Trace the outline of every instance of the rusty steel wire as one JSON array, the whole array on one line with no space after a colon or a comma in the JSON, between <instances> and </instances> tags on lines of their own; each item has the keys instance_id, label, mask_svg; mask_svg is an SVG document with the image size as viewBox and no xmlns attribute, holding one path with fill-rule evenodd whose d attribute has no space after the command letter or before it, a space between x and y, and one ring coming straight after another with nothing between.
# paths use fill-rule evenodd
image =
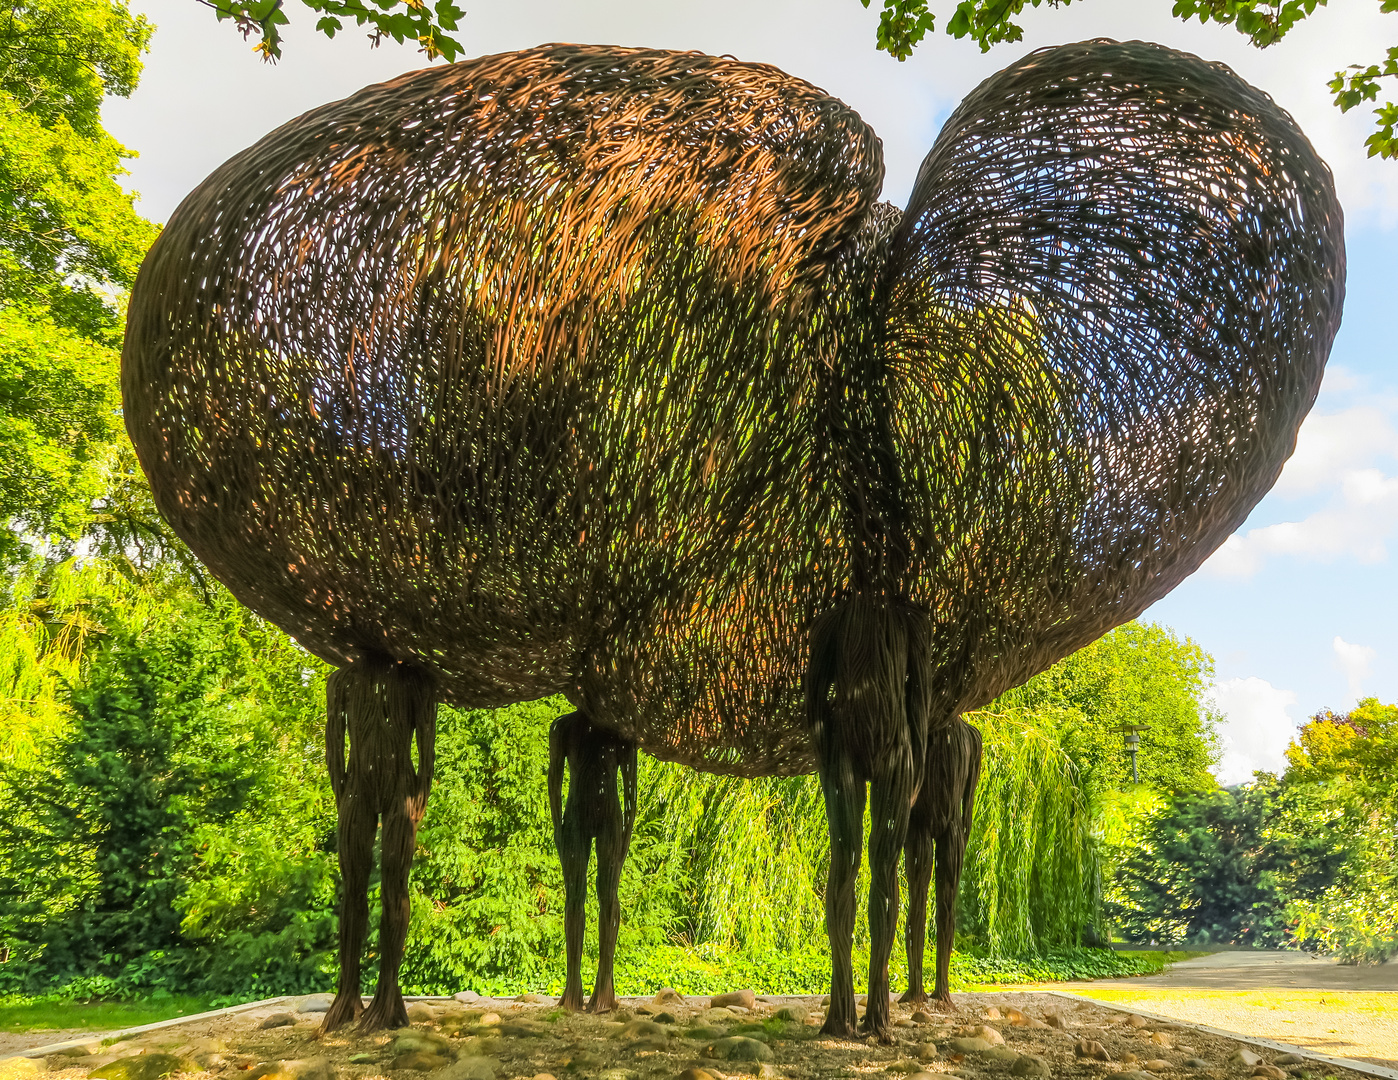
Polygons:
<instances>
[{"instance_id":1,"label":"rusty steel wire","mask_svg":"<svg viewBox=\"0 0 1398 1080\"><path fill-rule=\"evenodd\" d=\"M300 116L222 166L181 204L147 259L132 297L122 373L127 423L163 513L211 570L246 604L334 664L374 651L427 668L453 704L482 707L559 692L660 757L750 775L811 769L800 691L806 627L860 578L892 586L932 610L939 716L974 707L1142 610L1197 566L1271 485L1314 395L1341 306L1342 224L1329 173L1287 115L1224 67L1150 44L1091 42L1038 52L985 81L951 118L923 166L907 212L875 203L883 172L878 138L845 104L773 68L689 53L556 45L415 72Z\"/></svg>"}]
</instances>

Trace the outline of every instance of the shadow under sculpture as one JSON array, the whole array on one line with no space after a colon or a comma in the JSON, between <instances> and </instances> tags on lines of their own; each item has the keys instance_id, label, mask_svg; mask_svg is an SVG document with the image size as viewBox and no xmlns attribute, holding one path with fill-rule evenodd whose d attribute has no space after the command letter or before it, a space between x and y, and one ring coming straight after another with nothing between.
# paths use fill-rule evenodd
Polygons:
<instances>
[{"instance_id":1,"label":"shadow under sculpture","mask_svg":"<svg viewBox=\"0 0 1398 1080\"><path fill-rule=\"evenodd\" d=\"M490 707L561 692L592 725L663 759L742 776L821 772L833 842L827 910L834 968L826 1031L848 1036L856 1022L849 951L864 802L873 804L869 1031L884 1036L898 905L896 874L932 740L960 717L1145 609L1201 564L1273 484L1316 392L1342 308L1343 225L1329 172L1288 116L1224 67L1150 44L1092 41L1032 53L977 87L951 117L922 166L906 211L876 201L884 172L878 136L844 103L771 67L690 53L557 44L413 72L304 114L221 166L178 207L146 259L131 297L122 376L126 423L162 514L234 596L364 684L390 669L456 707ZM349 729L350 760L382 762L404 810L371 799L396 852L427 796L431 737L406 700L384 695L386 743ZM357 1011L361 853L373 816L342 796L342 972L331 1029ZM371 1025L390 1023L376 999L396 994L399 953L385 949ZM403 733L411 728L425 757L410 781ZM953 806L955 790L920 795Z\"/></svg>"}]
</instances>

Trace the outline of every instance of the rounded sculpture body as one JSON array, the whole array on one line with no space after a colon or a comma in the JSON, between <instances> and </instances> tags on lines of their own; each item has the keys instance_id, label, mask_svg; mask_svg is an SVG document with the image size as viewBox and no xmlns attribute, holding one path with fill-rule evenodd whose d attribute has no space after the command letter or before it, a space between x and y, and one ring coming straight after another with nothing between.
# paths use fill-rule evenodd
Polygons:
<instances>
[{"instance_id":1,"label":"rounded sculpture body","mask_svg":"<svg viewBox=\"0 0 1398 1080\"><path fill-rule=\"evenodd\" d=\"M238 598L344 670L412 669L447 702L483 707L563 692L589 723L660 757L745 776L821 770L839 865L827 902L837 974L828 1029L846 1034L855 1016L845 957L866 782L881 824L870 846L881 910L871 968L886 960L897 912L896 865L933 732L1143 610L1201 564L1273 484L1318 388L1344 296L1342 222L1329 173L1286 113L1224 67L1148 44L1095 41L1036 52L987 80L953 114L923 165L906 212L876 201L883 174L878 138L845 104L774 68L690 53L560 44L414 72L301 116L224 165L182 203L147 258L132 296L122 368L126 421L163 515ZM871 972L868 1026L881 1031L887 1002Z\"/></svg>"}]
</instances>

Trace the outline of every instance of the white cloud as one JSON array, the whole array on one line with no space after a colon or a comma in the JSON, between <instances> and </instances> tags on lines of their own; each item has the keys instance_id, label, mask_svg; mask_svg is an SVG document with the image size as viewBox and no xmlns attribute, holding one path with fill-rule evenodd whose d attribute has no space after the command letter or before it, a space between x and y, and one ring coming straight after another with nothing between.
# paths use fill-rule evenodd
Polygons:
<instances>
[{"instance_id":1,"label":"white cloud","mask_svg":"<svg viewBox=\"0 0 1398 1080\"><path fill-rule=\"evenodd\" d=\"M1285 767L1285 750L1294 737L1299 724L1289 715L1289 709L1296 704L1297 696L1293 691L1273 687L1268 681L1255 677L1231 679L1214 684L1211 694L1214 704L1224 716L1218 727L1221 744L1221 757L1214 773L1221 784L1229 785L1247 781L1255 770L1279 771Z\"/></svg>"},{"instance_id":2,"label":"white cloud","mask_svg":"<svg viewBox=\"0 0 1398 1080\"><path fill-rule=\"evenodd\" d=\"M1372 405L1366 405L1328 414L1310 414L1300 429L1294 454L1286 464L1274 489L1276 493L1288 496L1301 495L1334 488L1352 471L1370 466L1377 457L1398 454L1398 434L1391 411Z\"/></svg>"},{"instance_id":3,"label":"white cloud","mask_svg":"<svg viewBox=\"0 0 1398 1080\"><path fill-rule=\"evenodd\" d=\"M1385 399L1371 399L1365 404L1329 413L1311 413L1299 431L1296 448L1273 490L1275 496L1292 499L1329 494L1329 500L1305 517L1244 530L1231 536L1204 565L1215 577L1250 578L1271 558L1282 556L1325 562L1348 558L1363 564L1381 563L1388 558L1388 541L1398 530L1398 475L1393 475L1393 460L1398 457L1398 406ZM1340 371L1338 383L1353 381L1346 372Z\"/></svg>"},{"instance_id":4,"label":"white cloud","mask_svg":"<svg viewBox=\"0 0 1398 1080\"><path fill-rule=\"evenodd\" d=\"M1372 662L1376 656L1376 650L1370 647L1349 643L1337 635L1332 644L1337 665L1346 677L1350 694L1357 702L1361 697L1361 683L1369 676Z\"/></svg>"},{"instance_id":5,"label":"white cloud","mask_svg":"<svg viewBox=\"0 0 1398 1080\"><path fill-rule=\"evenodd\" d=\"M1270 557L1289 556L1327 562L1346 557L1367 565L1387 560L1386 542L1398 526L1398 477L1385 475L1375 468L1349 471L1341 480L1338 497L1328 506L1300 520L1274 524L1233 534L1204 565L1216 577L1252 577Z\"/></svg>"}]
</instances>

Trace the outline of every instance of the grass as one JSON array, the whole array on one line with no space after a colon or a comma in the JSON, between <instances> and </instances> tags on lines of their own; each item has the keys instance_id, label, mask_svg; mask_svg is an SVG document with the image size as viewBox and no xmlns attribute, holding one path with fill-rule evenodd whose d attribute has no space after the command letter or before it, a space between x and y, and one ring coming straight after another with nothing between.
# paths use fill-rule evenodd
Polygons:
<instances>
[{"instance_id":1,"label":"grass","mask_svg":"<svg viewBox=\"0 0 1398 1080\"><path fill-rule=\"evenodd\" d=\"M213 1007L210 999L190 996L166 996L156 1000L117 1002L79 1002L49 998L13 999L0 1003L0 1031L11 1033L69 1029L87 1031L103 1031L137 1026L206 1011Z\"/></svg>"}]
</instances>

